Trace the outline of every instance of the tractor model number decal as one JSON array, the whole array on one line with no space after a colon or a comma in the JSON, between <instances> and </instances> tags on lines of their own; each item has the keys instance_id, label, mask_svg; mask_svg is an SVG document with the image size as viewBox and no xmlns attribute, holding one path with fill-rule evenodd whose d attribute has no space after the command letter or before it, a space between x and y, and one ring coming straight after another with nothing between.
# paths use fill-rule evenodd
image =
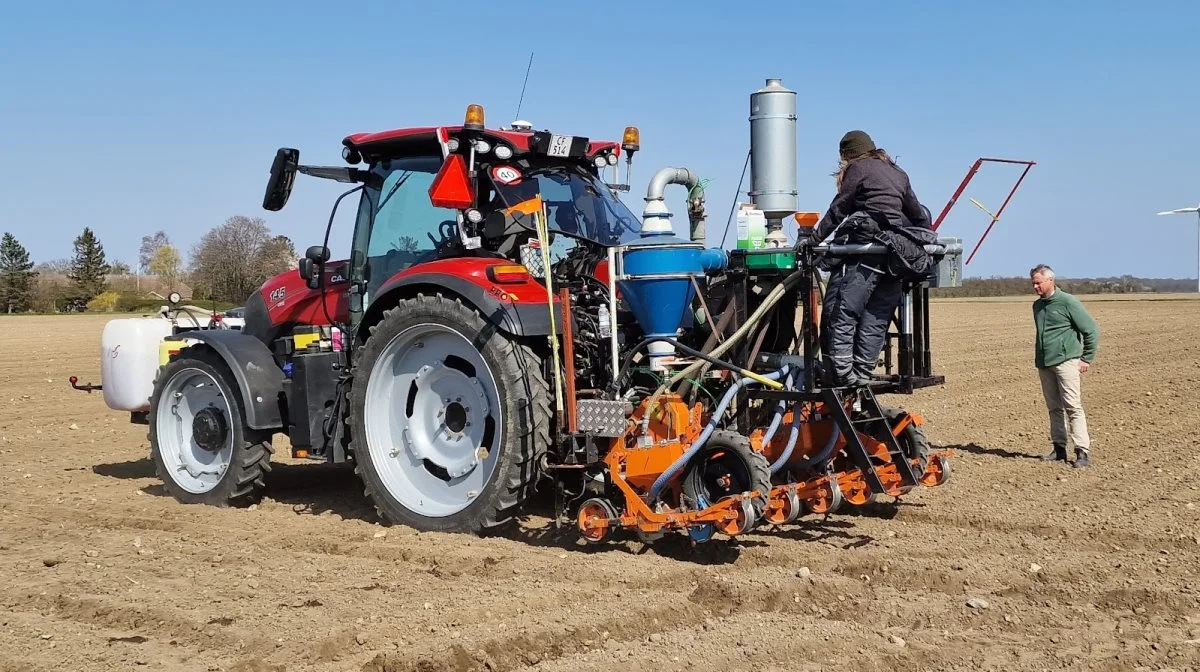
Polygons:
<instances>
[{"instance_id":1,"label":"tractor model number decal","mask_svg":"<svg viewBox=\"0 0 1200 672\"><path fill-rule=\"evenodd\" d=\"M520 183L522 179L522 175L518 170L510 166L504 165L493 167L492 172L493 181L499 184L507 185L511 185Z\"/></svg>"},{"instance_id":2,"label":"tractor model number decal","mask_svg":"<svg viewBox=\"0 0 1200 672\"><path fill-rule=\"evenodd\" d=\"M272 291L269 296L273 305L281 305L286 297L286 288L281 287Z\"/></svg>"},{"instance_id":3,"label":"tractor model number decal","mask_svg":"<svg viewBox=\"0 0 1200 672\"><path fill-rule=\"evenodd\" d=\"M513 296L496 286L491 286L489 289L489 293L490 293L500 300L503 301L512 302Z\"/></svg>"}]
</instances>

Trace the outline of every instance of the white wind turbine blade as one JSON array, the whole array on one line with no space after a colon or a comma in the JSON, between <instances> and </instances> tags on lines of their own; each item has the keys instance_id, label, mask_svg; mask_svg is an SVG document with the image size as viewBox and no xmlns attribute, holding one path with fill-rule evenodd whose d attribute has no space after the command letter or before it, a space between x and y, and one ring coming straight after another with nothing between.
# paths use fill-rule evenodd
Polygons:
<instances>
[{"instance_id":1,"label":"white wind turbine blade","mask_svg":"<svg viewBox=\"0 0 1200 672\"><path fill-rule=\"evenodd\" d=\"M1190 208L1186 208L1156 213L1159 215L1184 214L1187 213L1195 213L1200 212L1200 207L1194 207Z\"/></svg>"}]
</instances>

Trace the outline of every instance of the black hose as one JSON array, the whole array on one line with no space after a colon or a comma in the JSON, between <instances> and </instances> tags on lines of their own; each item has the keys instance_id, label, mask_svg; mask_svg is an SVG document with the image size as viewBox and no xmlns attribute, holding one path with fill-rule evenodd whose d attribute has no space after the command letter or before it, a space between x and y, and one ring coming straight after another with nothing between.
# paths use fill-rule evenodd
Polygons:
<instances>
[{"instance_id":1,"label":"black hose","mask_svg":"<svg viewBox=\"0 0 1200 672\"><path fill-rule=\"evenodd\" d=\"M614 393L619 390L620 386L629 372L634 357L640 350L649 344L658 340L657 338L646 338L633 347L625 356L622 361L619 373L615 375L612 384Z\"/></svg>"},{"instance_id":2,"label":"black hose","mask_svg":"<svg viewBox=\"0 0 1200 672\"><path fill-rule=\"evenodd\" d=\"M693 356L706 361L715 366L736 372L742 372L749 369L711 356L679 343L672 338L665 338L646 339L650 341L662 341L670 344L682 351Z\"/></svg>"},{"instance_id":3,"label":"black hose","mask_svg":"<svg viewBox=\"0 0 1200 672\"><path fill-rule=\"evenodd\" d=\"M749 369L708 355L688 346L684 345L673 339L665 337L650 337L641 341L631 349L623 359L620 374L614 381L614 388L619 389L620 384L628 373L634 357L641 349L653 342L665 342L685 353L704 360L717 367L736 372L741 372Z\"/></svg>"}]
</instances>

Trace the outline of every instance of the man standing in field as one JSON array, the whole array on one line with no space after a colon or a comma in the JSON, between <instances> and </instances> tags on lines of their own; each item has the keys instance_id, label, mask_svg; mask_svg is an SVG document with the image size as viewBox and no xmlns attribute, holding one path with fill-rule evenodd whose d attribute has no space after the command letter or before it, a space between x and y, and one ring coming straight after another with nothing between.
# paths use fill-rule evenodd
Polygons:
<instances>
[{"instance_id":1,"label":"man standing in field","mask_svg":"<svg viewBox=\"0 0 1200 672\"><path fill-rule=\"evenodd\" d=\"M1038 369L1043 393L1050 417L1050 431L1054 451L1042 458L1049 461L1067 461L1068 421L1070 440L1074 444L1076 458L1073 467L1088 467L1090 443L1081 393L1081 375L1087 371L1097 352L1099 327L1077 298L1055 287L1055 273L1048 265L1038 265L1030 271L1033 288L1039 297L1033 304L1033 313L1036 330L1035 347L1035 364Z\"/></svg>"}]
</instances>

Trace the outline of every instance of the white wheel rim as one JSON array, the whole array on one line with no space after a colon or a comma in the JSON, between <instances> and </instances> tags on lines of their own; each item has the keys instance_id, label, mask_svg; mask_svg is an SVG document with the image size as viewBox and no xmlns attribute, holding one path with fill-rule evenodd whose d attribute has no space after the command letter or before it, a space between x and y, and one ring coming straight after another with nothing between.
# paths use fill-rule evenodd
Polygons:
<instances>
[{"instance_id":1,"label":"white wheel rim","mask_svg":"<svg viewBox=\"0 0 1200 672\"><path fill-rule=\"evenodd\" d=\"M186 368L175 373L164 386L157 406L156 429L159 451L168 475L179 487L192 494L204 494L215 488L223 479L229 468L233 453L233 416L229 402L216 380L207 372L194 368ZM197 414L206 409L223 415L227 424L224 440L214 449L202 447L197 441L193 429Z\"/></svg>"},{"instance_id":2,"label":"white wheel rim","mask_svg":"<svg viewBox=\"0 0 1200 672\"><path fill-rule=\"evenodd\" d=\"M383 349L370 373L365 395L364 420L368 456L388 494L408 510L426 517L448 517L468 507L484 491L497 466L502 438L503 416L494 375L473 343L457 331L444 325L427 323L411 326L394 337Z\"/></svg>"}]
</instances>

